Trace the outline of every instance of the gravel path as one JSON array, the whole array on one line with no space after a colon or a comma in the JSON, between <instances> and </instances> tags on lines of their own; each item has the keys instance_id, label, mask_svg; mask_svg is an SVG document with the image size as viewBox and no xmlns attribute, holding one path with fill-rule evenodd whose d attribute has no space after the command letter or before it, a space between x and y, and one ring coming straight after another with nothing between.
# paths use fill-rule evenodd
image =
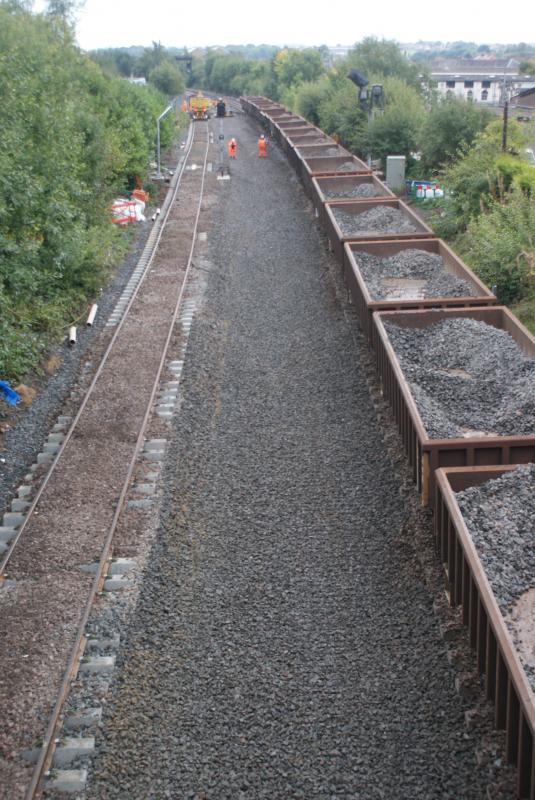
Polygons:
<instances>
[{"instance_id":1,"label":"gravel path","mask_svg":"<svg viewBox=\"0 0 535 800\"><path fill-rule=\"evenodd\" d=\"M358 236L396 233L400 234L416 232L416 227L400 210L387 206L380 206L358 213L347 213L334 206L332 211L339 226L344 236L358 235Z\"/></svg>"},{"instance_id":2,"label":"gravel path","mask_svg":"<svg viewBox=\"0 0 535 800\"><path fill-rule=\"evenodd\" d=\"M507 332L473 319L452 318L421 329L400 327L388 322L384 325L409 384L428 435L432 438L454 438L477 432L489 435L532 435L535 431L535 359L526 357L514 340Z\"/></svg>"},{"instance_id":3,"label":"gravel path","mask_svg":"<svg viewBox=\"0 0 535 800\"><path fill-rule=\"evenodd\" d=\"M419 299L449 296L463 297L474 295L475 291L472 285L445 269L443 259L437 254L414 248L409 248L386 258L381 258L365 252L356 252L355 256L360 271L371 297L376 300L381 299L415 298Z\"/></svg>"},{"instance_id":4,"label":"gravel path","mask_svg":"<svg viewBox=\"0 0 535 800\"><path fill-rule=\"evenodd\" d=\"M193 325L183 378L183 400L166 466L165 510L136 612L119 655L120 670L93 768L88 798L231 800L269 798L423 799L480 800L485 797L486 775L474 765L475 734L464 729L463 703L453 688L454 670L449 665L431 608L432 602L398 538L408 515L383 444L350 327L324 274L329 262L306 201L278 148L271 147L268 159L256 159L257 130L247 119L226 120L226 133L239 139L239 153L230 182L221 185L221 200L209 238L214 274L209 277L205 306Z\"/></svg>"},{"instance_id":5,"label":"gravel path","mask_svg":"<svg viewBox=\"0 0 535 800\"><path fill-rule=\"evenodd\" d=\"M522 640L522 629L524 620L515 615L515 608L522 597L532 593L535 588L535 464L521 466L499 478L456 494L457 501L468 529L479 555L499 606L517 643ZM525 654L521 649L522 660L532 687L535 692L535 651L533 647L533 629L530 635L524 637L531 646ZM533 628L533 598L530 603L531 624Z\"/></svg>"}]
</instances>

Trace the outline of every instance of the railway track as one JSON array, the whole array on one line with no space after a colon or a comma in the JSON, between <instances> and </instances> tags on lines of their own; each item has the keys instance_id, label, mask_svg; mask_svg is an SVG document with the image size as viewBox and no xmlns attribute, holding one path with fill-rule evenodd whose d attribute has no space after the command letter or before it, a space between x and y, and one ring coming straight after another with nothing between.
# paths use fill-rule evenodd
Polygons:
<instances>
[{"instance_id":1,"label":"railway track","mask_svg":"<svg viewBox=\"0 0 535 800\"><path fill-rule=\"evenodd\" d=\"M191 309L184 313L185 325L176 327L185 301L203 199L211 135L207 124L198 122L191 128L186 150L159 224L131 286L108 324L116 330L69 430L59 429L55 457L38 491L21 511L13 511L13 538L1 565L4 649L0 685L11 694L3 698L8 734L1 745L14 771L0 776L4 786L15 787L9 798L36 798L42 794L58 741L64 703L85 654L87 621L95 600L112 571L124 567L111 559L120 553L113 540L124 514L136 464L143 449L149 462L152 453L160 456L160 438L146 444L146 429L155 407L162 423L161 436L176 393L176 378L180 373ZM519 766L519 796L533 798L535 793L533 717L525 715L519 702L532 702L529 686L519 699L517 684L504 678L506 657L500 654L501 690L509 698L500 705L500 727L507 727L508 758ZM478 643L478 663L485 666L488 684L495 671L497 645L478 598L478 585L471 586L464 616L473 617L470 637ZM451 525L446 521L441 548L449 559L448 582L454 584L456 567L462 568L464 584L457 581L452 592L452 604L462 596L468 568L461 562L460 545L450 545ZM322 220L326 217L325 200L318 195L323 173L317 176L290 144L288 149ZM267 121L268 128L284 147L294 132L305 127L303 119L280 120L277 113ZM331 242L347 276L359 271L351 261L352 249L332 225ZM37 763L31 774L20 763L20 750L29 746L29 737L40 736L46 725L45 739L36 746ZM357 311L374 331L372 311L363 298ZM407 451L424 464L417 440L411 431ZM363 163L355 165L361 182L372 180ZM9 729L27 717L29 723L9 739ZM408 414L404 408L400 425L402 433L410 429ZM38 675L32 669L41 659L44 668ZM432 250L439 240L424 238ZM391 246L401 250L405 244L396 239ZM356 278L350 290L357 297ZM258 105L258 120L266 114ZM170 380L161 382L167 368ZM429 481L428 472L418 480ZM490 294L482 300L495 302Z\"/></svg>"},{"instance_id":2,"label":"railway track","mask_svg":"<svg viewBox=\"0 0 535 800\"><path fill-rule=\"evenodd\" d=\"M66 419L59 422L48 472L30 500L26 498L4 517L3 532L13 530L9 546L1 561L2 601L2 705L5 724L1 743L5 762L1 782L11 800L24 796L27 800L40 797L54 757L64 701L82 660L86 643L85 628L95 599L104 587L114 553L114 535L123 512L134 469L145 445L146 428L155 411L163 421L171 415L182 363L180 359L169 363L169 351L184 353L192 312L183 312L183 325L177 325L186 297L205 189L211 135L207 123L191 125L184 152L159 218L125 294L109 322L115 330L77 412L67 430L61 430ZM36 764L30 775L16 755L39 741Z\"/></svg>"}]
</instances>

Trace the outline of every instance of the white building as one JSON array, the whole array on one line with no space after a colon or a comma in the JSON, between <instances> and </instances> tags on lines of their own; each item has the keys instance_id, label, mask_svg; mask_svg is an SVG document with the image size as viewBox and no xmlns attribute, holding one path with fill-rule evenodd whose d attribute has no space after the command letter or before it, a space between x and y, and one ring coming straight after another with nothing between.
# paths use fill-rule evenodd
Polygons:
<instances>
[{"instance_id":1,"label":"white building","mask_svg":"<svg viewBox=\"0 0 535 800\"><path fill-rule=\"evenodd\" d=\"M480 103L497 104L502 103L505 97L509 98L513 94L524 89L535 87L535 77L519 75L519 61L512 59L482 59L446 59L434 62L430 67L431 76L437 84L438 91L445 95L456 95Z\"/></svg>"}]
</instances>

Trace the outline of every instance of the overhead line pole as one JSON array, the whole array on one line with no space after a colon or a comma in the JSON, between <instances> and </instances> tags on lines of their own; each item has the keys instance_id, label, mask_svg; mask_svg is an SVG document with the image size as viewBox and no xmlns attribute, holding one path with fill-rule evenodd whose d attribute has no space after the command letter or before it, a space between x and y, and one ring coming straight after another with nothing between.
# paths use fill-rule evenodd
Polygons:
<instances>
[{"instance_id":1,"label":"overhead line pole","mask_svg":"<svg viewBox=\"0 0 535 800\"><path fill-rule=\"evenodd\" d=\"M173 109L173 105L169 105L157 118L157 173L156 178L160 179L163 177L161 173L160 133L160 123L163 118Z\"/></svg>"}]
</instances>

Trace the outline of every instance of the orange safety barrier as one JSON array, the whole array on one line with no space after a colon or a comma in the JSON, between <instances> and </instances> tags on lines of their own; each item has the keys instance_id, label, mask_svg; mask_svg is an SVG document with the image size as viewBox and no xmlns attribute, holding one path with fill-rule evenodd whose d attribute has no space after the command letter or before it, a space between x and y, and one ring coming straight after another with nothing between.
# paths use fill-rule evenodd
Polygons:
<instances>
[{"instance_id":1,"label":"orange safety barrier","mask_svg":"<svg viewBox=\"0 0 535 800\"><path fill-rule=\"evenodd\" d=\"M146 203L148 201L149 197L149 193L139 188L136 188L132 193L132 197Z\"/></svg>"},{"instance_id":2,"label":"orange safety barrier","mask_svg":"<svg viewBox=\"0 0 535 800\"><path fill-rule=\"evenodd\" d=\"M136 213L136 202L126 201L115 201L112 205L111 209L112 213L112 222L115 224L127 224L131 222L135 222L137 220Z\"/></svg>"}]
</instances>

